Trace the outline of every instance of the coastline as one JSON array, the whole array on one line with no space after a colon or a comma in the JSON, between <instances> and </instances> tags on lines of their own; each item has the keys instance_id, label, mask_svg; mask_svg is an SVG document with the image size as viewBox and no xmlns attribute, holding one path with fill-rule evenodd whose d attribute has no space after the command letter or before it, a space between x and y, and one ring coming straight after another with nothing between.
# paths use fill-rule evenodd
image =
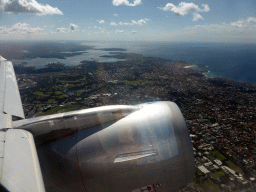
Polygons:
<instances>
[{"instance_id":1,"label":"coastline","mask_svg":"<svg viewBox=\"0 0 256 192\"><path fill-rule=\"evenodd\" d=\"M198 66L196 65L188 65L186 66L182 67L184 68L192 68Z\"/></svg>"},{"instance_id":2,"label":"coastline","mask_svg":"<svg viewBox=\"0 0 256 192\"><path fill-rule=\"evenodd\" d=\"M210 76L206 75L208 74L212 71L202 69L194 68L197 67L208 67L208 66L200 64L194 64L190 65L187 65L182 68L186 68L185 69L193 68L197 70L201 71L201 72L204 76L208 78L213 78L217 76Z\"/></svg>"},{"instance_id":3,"label":"coastline","mask_svg":"<svg viewBox=\"0 0 256 192\"><path fill-rule=\"evenodd\" d=\"M187 65L182 68L187 68L200 67L209 67L206 65L200 64L192 63L189 65ZM189 64L189 62L187 63ZM185 62L186 62L186 61L185 60Z\"/></svg>"}]
</instances>

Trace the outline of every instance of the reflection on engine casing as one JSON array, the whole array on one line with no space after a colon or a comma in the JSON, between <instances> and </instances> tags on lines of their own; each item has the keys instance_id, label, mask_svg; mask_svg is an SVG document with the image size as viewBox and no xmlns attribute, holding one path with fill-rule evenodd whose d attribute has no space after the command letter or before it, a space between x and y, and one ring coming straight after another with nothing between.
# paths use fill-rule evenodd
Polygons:
<instances>
[{"instance_id":1,"label":"reflection on engine casing","mask_svg":"<svg viewBox=\"0 0 256 192\"><path fill-rule=\"evenodd\" d=\"M77 132L48 145L43 145L38 147L38 153L46 189L48 191L61 191L114 192L127 191L132 192L148 191L167 192L174 191L187 184L194 178L194 160L192 147L187 127L180 111L176 104L171 102L156 102L154 103L138 105L140 109L121 119L78 131Z\"/></svg>"}]
</instances>

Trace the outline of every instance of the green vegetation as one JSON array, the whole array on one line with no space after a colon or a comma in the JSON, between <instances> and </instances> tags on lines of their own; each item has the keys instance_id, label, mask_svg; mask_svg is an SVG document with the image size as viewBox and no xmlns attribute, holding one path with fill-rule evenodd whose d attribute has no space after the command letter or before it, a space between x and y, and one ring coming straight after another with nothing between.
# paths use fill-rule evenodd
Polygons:
<instances>
[{"instance_id":1,"label":"green vegetation","mask_svg":"<svg viewBox=\"0 0 256 192\"><path fill-rule=\"evenodd\" d=\"M20 87L27 86L30 84L28 83L24 83L19 85Z\"/></svg>"},{"instance_id":2,"label":"green vegetation","mask_svg":"<svg viewBox=\"0 0 256 192\"><path fill-rule=\"evenodd\" d=\"M70 97L69 96L65 94L61 95L54 97L60 99L66 98Z\"/></svg>"},{"instance_id":3,"label":"green vegetation","mask_svg":"<svg viewBox=\"0 0 256 192\"><path fill-rule=\"evenodd\" d=\"M86 106L74 105L65 105L67 106L63 106L55 107L48 111L43 113L44 112L41 112L36 115L37 117L42 116L55 114L60 113L72 111L84 109L88 108L90 108Z\"/></svg>"},{"instance_id":4,"label":"green vegetation","mask_svg":"<svg viewBox=\"0 0 256 192\"><path fill-rule=\"evenodd\" d=\"M203 172L196 167L195 171L197 175L203 175Z\"/></svg>"},{"instance_id":5,"label":"green vegetation","mask_svg":"<svg viewBox=\"0 0 256 192\"><path fill-rule=\"evenodd\" d=\"M42 97L47 97L51 94L45 94L42 92L34 92L35 95Z\"/></svg>"},{"instance_id":6,"label":"green vegetation","mask_svg":"<svg viewBox=\"0 0 256 192\"><path fill-rule=\"evenodd\" d=\"M228 159L226 157L222 155L219 151L215 150L213 151L210 152L210 153L219 160L222 161Z\"/></svg>"},{"instance_id":7,"label":"green vegetation","mask_svg":"<svg viewBox=\"0 0 256 192\"><path fill-rule=\"evenodd\" d=\"M214 156L210 155L208 155L207 158L212 161L216 159Z\"/></svg>"},{"instance_id":8,"label":"green vegetation","mask_svg":"<svg viewBox=\"0 0 256 192\"><path fill-rule=\"evenodd\" d=\"M206 182L200 183L200 185L203 189L205 192L214 192L212 191L216 192L220 192L220 188L215 183L209 179L208 180L204 181Z\"/></svg>"},{"instance_id":9,"label":"green vegetation","mask_svg":"<svg viewBox=\"0 0 256 192\"><path fill-rule=\"evenodd\" d=\"M91 85L95 82L89 77L88 77L84 74L80 74L78 75L74 75L60 76L53 80L52 79L48 81L48 83L51 88L51 89L55 89L56 91L65 89L70 90L75 90L89 88L87 87Z\"/></svg>"},{"instance_id":10,"label":"green vegetation","mask_svg":"<svg viewBox=\"0 0 256 192\"><path fill-rule=\"evenodd\" d=\"M124 80L119 82L124 83L128 85L133 85L145 83L151 83L156 81L154 80L138 80L132 81Z\"/></svg>"},{"instance_id":11,"label":"green vegetation","mask_svg":"<svg viewBox=\"0 0 256 192\"><path fill-rule=\"evenodd\" d=\"M81 96L81 93L76 92L75 95L77 97Z\"/></svg>"},{"instance_id":12,"label":"green vegetation","mask_svg":"<svg viewBox=\"0 0 256 192\"><path fill-rule=\"evenodd\" d=\"M58 77L57 81L60 82L65 83L63 84L67 84L71 83L73 84L76 83L74 84L79 83L86 83L87 77L86 79L86 75L69 75L67 76L62 76Z\"/></svg>"},{"instance_id":13,"label":"green vegetation","mask_svg":"<svg viewBox=\"0 0 256 192\"><path fill-rule=\"evenodd\" d=\"M243 170L239 167L229 160L225 162L228 164L229 168L230 168L237 172L242 174L243 172Z\"/></svg>"},{"instance_id":14,"label":"green vegetation","mask_svg":"<svg viewBox=\"0 0 256 192\"><path fill-rule=\"evenodd\" d=\"M52 87L51 85L51 89L59 89L61 88L57 85L53 85Z\"/></svg>"},{"instance_id":15,"label":"green vegetation","mask_svg":"<svg viewBox=\"0 0 256 192\"><path fill-rule=\"evenodd\" d=\"M61 91L55 91L55 95L62 95L64 93Z\"/></svg>"},{"instance_id":16,"label":"green vegetation","mask_svg":"<svg viewBox=\"0 0 256 192\"><path fill-rule=\"evenodd\" d=\"M41 101L46 102L48 101L48 103L56 103L60 100L58 99L64 99L69 97L68 95L63 93L62 91L48 92L40 92L36 91L38 92L34 92L34 95L38 96L36 98L36 99Z\"/></svg>"},{"instance_id":17,"label":"green vegetation","mask_svg":"<svg viewBox=\"0 0 256 192\"><path fill-rule=\"evenodd\" d=\"M197 183L196 180L193 180L192 183L198 190L199 188L199 191L210 192L220 192L220 190L219 186L209 179L208 180L201 182Z\"/></svg>"},{"instance_id":18,"label":"green vegetation","mask_svg":"<svg viewBox=\"0 0 256 192\"><path fill-rule=\"evenodd\" d=\"M48 103L56 103L56 100L54 99L48 99Z\"/></svg>"},{"instance_id":19,"label":"green vegetation","mask_svg":"<svg viewBox=\"0 0 256 192\"><path fill-rule=\"evenodd\" d=\"M214 173L210 173L210 175L212 178L216 178L223 177L225 175L224 172L220 171Z\"/></svg>"}]
</instances>

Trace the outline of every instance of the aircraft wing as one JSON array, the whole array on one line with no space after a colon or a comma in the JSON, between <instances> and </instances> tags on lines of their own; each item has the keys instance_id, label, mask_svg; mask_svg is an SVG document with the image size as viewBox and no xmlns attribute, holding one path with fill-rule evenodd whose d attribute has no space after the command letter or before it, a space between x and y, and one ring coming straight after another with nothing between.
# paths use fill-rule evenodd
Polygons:
<instances>
[{"instance_id":1,"label":"aircraft wing","mask_svg":"<svg viewBox=\"0 0 256 192\"><path fill-rule=\"evenodd\" d=\"M0 179L1 187L6 189L6 191L45 191L43 180L40 167L36 149L34 139L32 134L27 131L23 130L16 130L12 128L12 116L16 116L24 119L24 114L21 101L19 92L13 67L11 62L7 61L0 56Z\"/></svg>"}]
</instances>

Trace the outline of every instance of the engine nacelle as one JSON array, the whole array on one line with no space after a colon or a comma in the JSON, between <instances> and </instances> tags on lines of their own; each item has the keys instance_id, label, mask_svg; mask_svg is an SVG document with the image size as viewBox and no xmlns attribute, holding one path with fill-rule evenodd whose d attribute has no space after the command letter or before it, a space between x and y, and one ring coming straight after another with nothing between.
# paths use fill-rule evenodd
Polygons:
<instances>
[{"instance_id":1,"label":"engine nacelle","mask_svg":"<svg viewBox=\"0 0 256 192\"><path fill-rule=\"evenodd\" d=\"M123 118L94 126L89 128L83 129L47 145L38 146L38 154L46 188L47 191L63 191L112 192L128 191L131 192L149 191L166 192L174 191L187 184L194 178L194 157L191 142L186 124L182 115L177 105L172 102L156 102L139 105L139 110L135 111Z\"/></svg>"}]
</instances>

